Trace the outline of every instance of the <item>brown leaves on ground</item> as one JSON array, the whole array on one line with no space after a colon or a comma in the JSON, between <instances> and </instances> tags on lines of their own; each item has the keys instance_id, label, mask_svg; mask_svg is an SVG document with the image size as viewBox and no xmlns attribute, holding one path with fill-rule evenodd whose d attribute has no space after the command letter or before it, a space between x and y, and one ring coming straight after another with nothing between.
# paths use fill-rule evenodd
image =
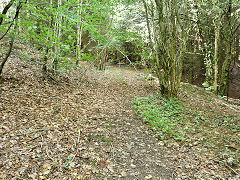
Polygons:
<instances>
[{"instance_id":1,"label":"brown leaves on ground","mask_svg":"<svg viewBox=\"0 0 240 180\"><path fill-rule=\"evenodd\" d=\"M139 119L135 115L132 109L132 101L135 96L148 95L156 91L148 86L137 74L141 74L128 69L111 68L104 72L87 71L86 75L80 72L65 75L55 81L50 78L44 77L31 67L23 68L17 65L18 61L11 59L4 73L4 80L0 87L0 179L62 179L66 178L73 179L196 179L221 179L233 177L230 171L216 162L210 154L200 155L193 146L181 146L174 142L160 142L155 134Z\"/></svg>"}]
</instances>

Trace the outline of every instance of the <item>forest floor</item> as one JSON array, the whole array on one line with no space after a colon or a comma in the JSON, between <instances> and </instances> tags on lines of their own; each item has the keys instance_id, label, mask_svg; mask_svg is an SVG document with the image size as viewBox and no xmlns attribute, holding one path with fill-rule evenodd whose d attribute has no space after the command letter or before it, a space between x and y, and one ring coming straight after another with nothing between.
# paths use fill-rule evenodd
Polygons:
<instances>
[{"instance_id":1,"label":"forest floor","mask_svg":"<svg viewBox=\"0 0 240 180\"><path fill-rule=\"evenodd\" d=\"M80 70L67 74L55 79L49 76L45 76L40 73L38 67L18 60L12 55L4 70L0 86L0 179L137 179L141 180L150 179L239 179L239 165L227 161L234 160L229 151L234 150L235 154L239 152L239 129L235 132L227 131L225 138L233 137L225 144L228 151L218 157L215 150L199 139L208 139L208 131L201 130L206 134L194 133L192 142L177 142L173 140L160 140L154 131L150 130L148 125L138 118L134 111L132 102L136 96L149 96L158 92L157 86L148 83L144 77L144 73L127 67L109 66L105 72L96 71L91 66L83 65ZM236 123L240 113L240 108L216 97L201 89L194 86L187 90L187 85L183 83L179 97L188 104L197 108L204 112L203 108L212 108L225 117L229 116L236 121L235 125L239 128ZM217 135L221 134L215 126L214 131ZM220 143L223 141L214 140Z\"/></svg>"}]
</instances>

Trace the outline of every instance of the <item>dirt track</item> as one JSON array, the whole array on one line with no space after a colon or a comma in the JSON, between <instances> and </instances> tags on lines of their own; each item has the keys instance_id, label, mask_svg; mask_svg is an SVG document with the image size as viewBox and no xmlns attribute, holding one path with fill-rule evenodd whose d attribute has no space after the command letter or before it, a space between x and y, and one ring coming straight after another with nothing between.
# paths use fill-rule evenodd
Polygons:
<instances>
[{"instance_id":1,"label":"dirt track","mask_svg":"<svg viewBox=\"0 0 240 180\"><path fill-rule=\"evenodd\" d=\"M77 73L63 77L57 81L47 78L43 79L36 76L28 66L21 67L17 70L13 67L17 62L11 61L5 71L4 83L0 85L0 117L1 121L0 138L0 179L108 179L219 179L232 176L225 171L210 157L206 159L197 155L194 148L181 146L174 142L166 144L158 140L157 136L133 113L132 102L134 96L142 96L157 92L155 88L149 88L139 72L133 73L127 69L111 68L104 73L99 72L93 76L92 71L85 74ZM132 82L136 76L136 83Z\"/></svg>"}]
</instances>

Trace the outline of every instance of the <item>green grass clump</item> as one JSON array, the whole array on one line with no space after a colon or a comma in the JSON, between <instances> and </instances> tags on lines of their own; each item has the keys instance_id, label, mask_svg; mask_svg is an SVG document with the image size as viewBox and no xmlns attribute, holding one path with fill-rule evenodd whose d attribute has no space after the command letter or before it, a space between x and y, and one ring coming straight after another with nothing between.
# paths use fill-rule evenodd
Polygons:
<instances>
[{"instance_id":1,"label":"green grass clump","mask_svg":"<svg viewBox=\"0 0 240 180\"><path fill-rule=\"evenodd\" d=\"M133 103L134 103L134 108L138 115L146 122L150 125L151 129L152 129L156 130L158 134L161 139L166 139L173 138L176 140L185 140L185 130L183 129L187 129L184 124L185 118L183 105L176 99L173 99L169 100L164 98L160 96L152 96L148 97L136 97Z\"/></svg>"}]
</instances>

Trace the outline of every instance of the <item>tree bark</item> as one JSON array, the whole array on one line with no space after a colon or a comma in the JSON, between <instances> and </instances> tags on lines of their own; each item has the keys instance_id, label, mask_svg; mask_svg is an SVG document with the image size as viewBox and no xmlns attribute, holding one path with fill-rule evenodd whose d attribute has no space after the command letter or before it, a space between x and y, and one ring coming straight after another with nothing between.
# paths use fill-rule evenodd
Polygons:
<instances>
[{"instance_id":1,"label":"tree bark","mask_svg":"<svg viewBox=\"0 0 240 180\"><path fill-rule=\"evenodd\" d=\"M0 75L2 74L3 68L9 57L12 51L13 46L15 38L14 35L12 38L11 36L10 44L8 52L2 62L0 66ZM20 10L22 7L22 2L20 2L18 6L16 8L16 12L14 18L15 23L14 30L15 32L17 28L17 21L19 16ZM26 1L27 3L27 0Z\"/></svg>"},{"instance_id":2,"label":"tree bark","mask_svg":"<svg viewBox=\"0 0 240 180\"><path fill-rule=\"evenodd\" d=\"M82 34L83 26L82 22L78 23L77 35L77 39L76 52L76 56L77 60L76 61L76 65L78 65L80 60L81 55L82 51L81 53L82 39ZM83 21L82 20L82 14L83 0L80 0L79 5L78 9L79 7L78 13L80 17L80 21Z\"/></svg>"},{"instance_id":3,"label":"tree bark","mask_svg":"<svg viewBox=\"0 0 240 180\"><path fill-rule=\"evenodd\" d=\"M47 67L48 55L49 49L47 46L46 50L43 60L43 65L42 70L45 75L47 72Z\"/></svg>"},{"instance_id":4,"label":"tree bark","mask_svg":"<svg viewBox=\"0 0 240 180\"><path fill-rule=\"evenodd\" d=\"M225 59L222 67L221 80L219 91L219 95L222 96L224 96L228 87L229 83L230 66L232 61L232 43L230 43L229 45L228 43L227 52L226 59Z\"/></svg>"},{"instance_id":5,"label":"tree bark","mask_svg":"<svg viewBox=\"0 0 240 180\"><path fill-rule=\"evenodd\" d=\"M219 94L220 96L224 96L229 85L229 84L230 66L233 59L232 52L233 35L232 28L231 18L232 8L232 0L229 0L228 5L228 10L226 14L226 17L225 21L227 22L226 26L225 35L227 42L226 51L226 57L223 63L221 75L220 85L219 90Z\"/></svg>"},{"instance_id":6,"label":"tree bark","mask_svg":"<svg viewBox=\"0 0 240 180\"><path fill-rule=\"evenodd\" d=\"M215 43L214 58L214 85L213 83L214 87L214 91L217 95L218 91L218 64L219 58L218 60L219 44L220 32L220 28L219 26L215 26Z\"/></svg>"},{"instance_id":7,"label":"tree bark","mask_svg":"<svg viewBox=\"0 0 240 180\"><path fill-rule=\"evenodd\" d=\"M146 22L147 22L148 36L150 42L150 46L152 49L153 45L152 39L151 35L152 37L151 33L150 22L149 23L148 9L147 4L145 0L142 0L143 4L144 4L145 14Z\"/></svg>"},{"instance_id":8,"label":"tree bark","mask_svg":"<svg viewBox=\"0 0 240 180\"><path fill-rule=\"evenodd\" d=\"M159 0L155 0L158 16L158 27L153 26L154 32L154 49L156 56L154 59L155 63L156 70L161 90L161 94L169 98L176 97L179 89L182 76L183 56L185 52L186 48L186 40L187 38L185 34L185 30L182 24L182 19L180 19L178 6L176 0L171 1L171 2ZM169 10L166 13L164 10L165 8Z\"/></svg>"},{"instance_id":9,"label":"tree bark","mask_svg":"<svg viewBox=\"0 0 240 180\"><path fill-rule=\"evenodd\" d=\"M10 46L8 52L2 62L0 66L0 76L1 76L3 69L3 68L9 57L12 51L13 46L15 38L13 37L12 37L10 42Z\"/></svg>"},{"instance_id":10,"label":"tree bark","mask_svg":"<svg viewBox=\"0 0 240 180\"><path fill-rule=\"evenodd\" d=\"M55 36L57 37L56 41L56 45L54 51L55 49L55 56L53 61L52 70L54 74L57 74L58 67L59 63L60 55L61 52L60 45L62 35L62 31L61 29L63 18L62 20L62 15L60 15L59 12L56 16L57 22L55 24ZM58 0L57 2L57 6L59 9L62 5L62 0Z\"/></svg>"}]
</instances>

